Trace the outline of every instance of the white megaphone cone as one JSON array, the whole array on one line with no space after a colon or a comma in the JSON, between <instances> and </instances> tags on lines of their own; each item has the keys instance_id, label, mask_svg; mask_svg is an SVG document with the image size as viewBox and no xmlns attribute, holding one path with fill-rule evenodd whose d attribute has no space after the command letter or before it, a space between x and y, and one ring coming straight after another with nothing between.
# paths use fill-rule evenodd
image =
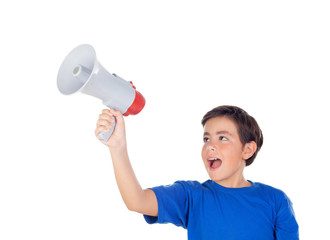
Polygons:
<instances>
[{"instance_id":1,"label":"white megaphone cone","mask_svg":"<svg viewBox=\"0 0 330 240\"><path fill-rule=\"evenodd\" d=\"M77 47L70 52L64 60L58 72L57 83L58 88L61 93L67 95L72 94L79 91L86 94L96 97L102 100L104 105L112 109L119 110L125 116L138 114L143 108L145 104L145 100L141 93L137 91L132 83L121 78L114 74L110 74L97 60L95 51L92 46L85 44ZM99 137L104 143L108 140L112 133L115 127L115 122L110 132L100 133Z\"/></svg>"}]
</instances>

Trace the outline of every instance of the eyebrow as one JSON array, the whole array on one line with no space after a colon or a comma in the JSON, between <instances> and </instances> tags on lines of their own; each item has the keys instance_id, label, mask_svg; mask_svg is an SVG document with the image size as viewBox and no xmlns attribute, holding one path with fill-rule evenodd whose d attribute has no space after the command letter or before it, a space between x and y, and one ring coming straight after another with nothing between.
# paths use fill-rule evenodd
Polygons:
<instances>
[{"instance_id":1,"label":"eyebrow","mask_svg":"<svg viewBox=\"0 0 330 240\"><path fill-rule=\"evenodd\" d=\"M224 134L227 135L232 136L234 135L227 131L218 131L217 130L216 135L220 135ZM204 136L209 136L212 135L208 132L204 132Z\"/></svg>"}]
</instances>

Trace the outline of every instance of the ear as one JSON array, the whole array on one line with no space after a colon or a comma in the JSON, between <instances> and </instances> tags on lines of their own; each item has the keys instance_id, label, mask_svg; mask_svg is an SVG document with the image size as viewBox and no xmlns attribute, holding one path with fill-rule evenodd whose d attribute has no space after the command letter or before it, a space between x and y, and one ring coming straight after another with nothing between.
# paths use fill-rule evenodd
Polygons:
<instances>
[{"instance_id":1,"label":"ear","mask_svg":"<svg viewBox=\"0 0 330 240\"><path fill-rule=\"evenodd\" d=\"M243 160L247 160L248 159L254 154L257 148L257 146L255 142L256 141L251 141L247 143L246 143L243 149L243 154L242 152Z\"/></svg>"}]
</instances>

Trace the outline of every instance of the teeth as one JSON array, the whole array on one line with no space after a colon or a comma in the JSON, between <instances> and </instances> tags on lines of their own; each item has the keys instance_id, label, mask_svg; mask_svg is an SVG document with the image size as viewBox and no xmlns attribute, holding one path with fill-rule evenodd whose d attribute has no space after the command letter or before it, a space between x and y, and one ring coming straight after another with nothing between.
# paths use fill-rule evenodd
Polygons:
<instances>
[{"instance_id":1,"label":"teeth","mask_svg":"<svg viewBox=\"0 0 330 240\"><path fill-rule=\"evenodd\" d=\"M210 158L207 160L212 161L214 161L218 159L219 158Z\"/></svg>"}]
</instances>

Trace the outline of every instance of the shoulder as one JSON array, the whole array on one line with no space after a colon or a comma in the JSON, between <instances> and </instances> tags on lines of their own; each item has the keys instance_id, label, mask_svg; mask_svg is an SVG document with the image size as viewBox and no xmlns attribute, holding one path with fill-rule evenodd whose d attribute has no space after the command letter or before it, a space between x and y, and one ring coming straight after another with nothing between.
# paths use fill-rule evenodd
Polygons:
<instances>
[{"instance_id":1,"label":"shoulder","mask_svg":"<svg viewBox=\"0 0 330 240\"><path fill-rule=\"evenodd\" d=\"M255 182L254 185L256 190L259 191L266 193L267 193L278 196L282 196L286 195L281 189L265 184L259 182Z\"/></svg>"},{"instance_id":2,"label":"shoulder","mask_svg":"<svg viewBox=\"0 0 330 240\"><path fill-rule=\"evenodd\" d=\"M273 210L273 217L275 233L277 239L299 239L299 228L298 224L296 220L292 202L283 190L265 184L259 183L255 183L256 189L258 189L261 197L264 198Z\"/></svg>"},{"instance_id":3,"label":"shoulder","mask_svg":"<svg viewBox=\"0 0 330 240\"><path fill-rule=\"evenodd\" d=\"M207 180L207 181L200 183L202 182L196 181L177 181L173 184L178 184L185 188L187 190L199 190L201 191L207 189L211 187L211 180Z\"/></svg>"},{"instance_id":4,"label":"shoulder","mask_svg":"<svg viewBox=\"0 0 330 240\"><path fill-rule=\"evenodd\" d=\"M255 188L263 197L268 199L268 201L272 202L275 206L276 208L280 208L283 204L288 206L292 205L292 202L284 191L278 188L268 185L261 183L256 182L255 184Z\"/></svg>"},{"instance_id":5,"label":"shoulder","mask_svg":"<svg viewBox=\"0 0 330 240\"><path fill-rule=\"evenodd\" d=\"M168 185L162 186L162 190L169 191L174 191L176 195L177 194L185 194L188 198L192 197L195 198L210 190L211 186L210 180L204 182L194 181L184 180L186 181L177 181L172 184Z\"/></svg>"},{"instance_id":6,"label":"shoulder","mask_svg":"<svg viewBox=\"0 0 330 240\"><path fill-rule=\"evenodd\" d=\"M181 186L181 188L188 192L202 191L205 187L205 183L201 183L198 181L176 181L173 185Z\"/></svg>"},{"instance_id":7,"label":"shoulder","mask_svg":"<svg viewBox=\"0 0 330 240\"><path fill-rule=\"evenodd\" d=\"M167 192L167 193L171 192L176 195L181 194L185 194L189 195L202 190L203 186L204 185L197 181L183 181L179 180L181 181L177 181L172 184L159 186L151 188L156 194L156 195Z\"/></svg>"}]
</instances>

